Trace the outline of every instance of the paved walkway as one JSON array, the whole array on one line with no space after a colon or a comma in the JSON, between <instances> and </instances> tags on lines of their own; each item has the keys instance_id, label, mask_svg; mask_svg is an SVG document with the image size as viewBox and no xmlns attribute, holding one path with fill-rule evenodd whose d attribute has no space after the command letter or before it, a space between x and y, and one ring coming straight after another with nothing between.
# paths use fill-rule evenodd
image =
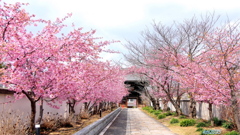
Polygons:
<instances>
[{"instance_id":1,"label":"paved walkway","mask_svg":"<svg viewBox=\"0 0 240 135\"><path fill-rule=\"evenodd\" d=\"M127 109L123 109L119 115L109 128L108 128L104 134L105 135L177 135L173 133L169 130L169 129L153 118L147 115L137 108L131 108Z\"/></svg>"}]
</instances>

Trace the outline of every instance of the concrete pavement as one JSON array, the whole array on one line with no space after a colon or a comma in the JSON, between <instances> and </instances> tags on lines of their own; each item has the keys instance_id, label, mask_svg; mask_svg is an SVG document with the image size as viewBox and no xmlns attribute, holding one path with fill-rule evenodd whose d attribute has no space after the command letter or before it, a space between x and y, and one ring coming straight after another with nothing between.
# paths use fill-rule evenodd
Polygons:
<instances>
[{"instance_id":1,"label":"concrete pavement","mask_svg":"<svg viewBox=\"0 0 240 135\"><path fill-rule=\"evenodd\" d=\"M123 109L116 119L106 131L104 134L105 135L177 135L169 130L168 128L153 118L147 115L143 112L137 108L129 108L127 109Z\"/></svg>"}]
</instances>

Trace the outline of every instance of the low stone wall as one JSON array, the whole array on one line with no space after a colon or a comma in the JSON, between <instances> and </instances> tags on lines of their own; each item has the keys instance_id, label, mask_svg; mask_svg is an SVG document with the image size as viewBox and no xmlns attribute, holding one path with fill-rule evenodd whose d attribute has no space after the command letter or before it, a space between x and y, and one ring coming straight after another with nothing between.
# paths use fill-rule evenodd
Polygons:
<instances>
[{"instance_id":1,"label":"low stone wall","mask_svg":"<svg viewBox=\"0 0 240 135\"><path fill-rule=\"evenodd\" d=\"M75 135L97 135L112 121L117 115L121 110L120 106L119 108L115 110L109 114L95 122L79 131L74 134Z\"/></svg>"}]
</instances>

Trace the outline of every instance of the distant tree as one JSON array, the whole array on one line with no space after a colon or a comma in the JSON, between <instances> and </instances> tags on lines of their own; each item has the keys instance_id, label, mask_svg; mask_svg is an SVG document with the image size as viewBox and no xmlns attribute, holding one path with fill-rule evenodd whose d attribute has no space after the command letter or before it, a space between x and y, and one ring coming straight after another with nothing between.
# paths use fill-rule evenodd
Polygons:
<instances>
[{"instance_id":1,"label":"distant tree","mask_svg":"<svg viewBox=\"0 0 240 135\"><path fill-rule=\"evenodd\" d=\"M175 23L169 27L161 24L153 23L153 30L148 30L143 33L143 41L139 43L130 43L125 47L129 48L130 54L126 56L127 60L134 65L138 67L144 67L142 71L152 82L152 86L159 86L161 91L168 95L174 95L173 91L168 90L173 82L180 84L179 93L188 93L190 100L190 117L196 117L196 102L199 101L209 103L209 111L210 119L213 119L212 110L212 105L217 105L222 104L227 106L231 106L234 117L230 119L236 124L238 130L240 130L239 109L239 89L240 55L239 50L240 46L239 43L240 39L239 28L239 22L228 22L221 27L216 27L215 25L218 21L219 17L215 17L214 14L208 14L199 18L193 17L192 19L186 20L182 23ZM167 96L177 110L178 109L175 103L170 100L174 100L171 96ZM179 89L173 88L174 91Z\"/></svg>"},{"instance_id":2,"label":"distant tree","mask_svg":"<svg viewBox=\"0 0 240 135\"><path fill-rule=\"evenodd\" d=\"M152 23L152 29L148 29L142 33L143 39L138 43L129 42L126 46L127 49L129 49L129 54L124 57L131 63L136 66L144 67L146 68L145 73L149 78L149 79L154 81L157 86L167 95L170 101L180 113L180 109L177 109L180 107L179 103L175 101L173 97L180 99L183 93L187 93L190 97L190 116L195 118L196 114L196 103L194 94L192 90L194 86L187 85L181 80L185 78L186 79L188 78L187 74L178 71L191 72L191 66L194 62L194 59L201 55L201 51L204 47L203 42L206 34L212 31L219 17L215 17L214 14L209 13L204 16L199 17L201 18L194 17L181 23L175 22L170 26L164 25L160 23ZM176 95L173 94L175 91Z\"/></svg>"}]
</instances>

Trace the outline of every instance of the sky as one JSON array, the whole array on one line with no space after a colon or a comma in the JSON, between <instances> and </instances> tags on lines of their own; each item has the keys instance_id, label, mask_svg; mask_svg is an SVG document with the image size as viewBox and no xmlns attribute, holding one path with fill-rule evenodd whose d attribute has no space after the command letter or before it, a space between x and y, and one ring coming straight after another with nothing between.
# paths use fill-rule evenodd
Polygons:
<instances>
[{"instance_id":1,"label":"sky","mask_svg":"<svg viewBox=\"0 0 240 135\"><path fill-rule=\"evenodd\" d=\"M70 24L73 22L76 26L81 27L86 31L93 29L97 31L96 36L101 37L105 40L116 40L122 41L110 45L109 49L125 53L127 52L123 45L127 45L127 41L137 42L141 37L141 32L151 27L153 21L168 25L175 21L181 22L185 19L190 19L194 15L199 16L208 12L215 12L216 15L221 15L222 20L226 20L228 18L233 21L240 18L240 0L2 0L8 3L21 2L30 4L25 8L29 13L37 15L36 17L48 20L54 20L58 17L61 18L67 15L67 13L73 13L72 17L66 22ZM111 60L124 62L124 58L119 54L102 54L103 60Z\"/></svg>"}]
</instances>

